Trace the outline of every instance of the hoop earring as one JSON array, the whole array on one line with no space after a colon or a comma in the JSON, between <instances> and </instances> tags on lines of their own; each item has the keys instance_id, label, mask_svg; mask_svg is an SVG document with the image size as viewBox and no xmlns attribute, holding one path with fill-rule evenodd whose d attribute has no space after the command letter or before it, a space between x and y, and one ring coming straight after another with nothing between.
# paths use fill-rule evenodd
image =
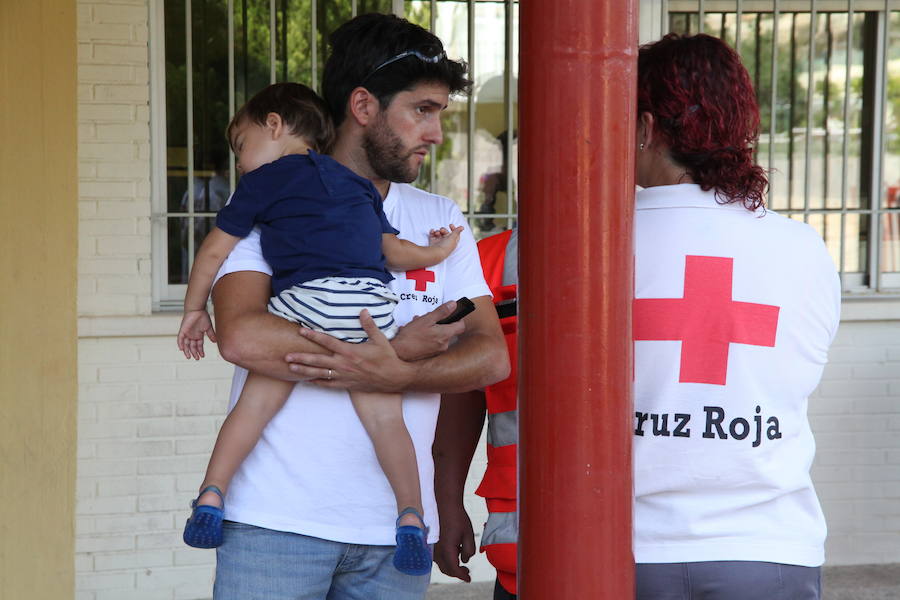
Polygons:
<instances>
[{"instance_id":1,"label":"hoop earring","mask_svg":"<svg viewBox=\"0 0 900 600\"><path fill-rule=\"evenodd\" d=\"M639 151L643 151L645 146L644 143L640 143L639 146Z\"/></svg>"}]
</instances>

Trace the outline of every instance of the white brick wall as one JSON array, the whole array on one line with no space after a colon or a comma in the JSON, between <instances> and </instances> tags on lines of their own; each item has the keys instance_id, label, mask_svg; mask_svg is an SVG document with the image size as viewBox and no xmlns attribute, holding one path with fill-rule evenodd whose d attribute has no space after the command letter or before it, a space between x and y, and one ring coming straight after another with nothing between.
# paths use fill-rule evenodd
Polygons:
<instances>
[{"instance_id":1,"label":"white brick wall","mask_svg":"<svg viewBox=\"0 0 900 600\"><path fill-rule=\"evenodd\" d=\"M149 0L78 0L79 194L80 198L79 249L79 414L76 516L76 588L78 600L137 599L202 599L211 596L213 552L186 548L180 538L190 499L195 495L227 403L231 368L214 354L200 364L187 363L174 346L177 319L151 316L149 63L148 44Z\"/></svg>"},{"instance_id":2,"label":"white brick wall","mask_svg":"<svg viewBox=\"0 0 900 600\"><path fill-rule=\"evenodd\" d=\"M810 399L809 412L817 444L817 455L812 474L829 526L829 536L826 549L828 564L855 564L900 562L900 321L842 322L820 387Z\"/></svg>"},{"instance_id":3,"label":"white brick wall","mask_svg":"<svg viewBox=\"0 0 900 600\"><path fill-rule=\"evenodd\" d=\"M149 314L151 305L150 271L140 266L150 260L149 218L150 210L149 113L148 25L149 11L147 0L79 0L78 6L79 162L80 229L79 238L79 314L83 316Z\"/></svg>"},{"instance_id":4,"label":"white brick wall","mask_svg":"<svg viewBox=\"0 0 900 600\"><path fill-rule=\"evenodd\" d=\"M150 337L82 338L79 343L80 382L76 548L77 590L81 599L92 600L135 598L172 599L199 599L211 596L213 552L185 547L180 538L190 499L196 495L217 430L224 416L230 382L231 367L216 356L214 345L208 358L198 363L186 361L176 348L173 335Z\"/></svg>"}]
</instances>

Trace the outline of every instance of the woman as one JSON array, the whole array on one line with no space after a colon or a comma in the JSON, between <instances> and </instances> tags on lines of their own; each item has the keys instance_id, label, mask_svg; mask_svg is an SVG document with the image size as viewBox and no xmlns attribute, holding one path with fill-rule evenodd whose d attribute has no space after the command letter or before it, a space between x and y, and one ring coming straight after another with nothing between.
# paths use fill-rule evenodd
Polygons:
<instances>
[{"instance_id":1,"label":"woman","mask_svg":"<svg viewBox=\"0 0 900 600\"><path fill-rule=\"evenodd\" d=\"M759 114L750 80L736 53L718 39L705 35L683 37L672 34L639 50L636 182L645 189L638 194L636 216L636 281L634 311L635 367L635 548L638 600L804 600L820 598L820 566L824 560L825 521L809 476L815 446L806 415L807 398L820 379L839 320L840 289L835 267L819 235L810 227L764 209L767 181L765 171L753 162L752 149L758 138Z\"/></svg>"}]
</instances>

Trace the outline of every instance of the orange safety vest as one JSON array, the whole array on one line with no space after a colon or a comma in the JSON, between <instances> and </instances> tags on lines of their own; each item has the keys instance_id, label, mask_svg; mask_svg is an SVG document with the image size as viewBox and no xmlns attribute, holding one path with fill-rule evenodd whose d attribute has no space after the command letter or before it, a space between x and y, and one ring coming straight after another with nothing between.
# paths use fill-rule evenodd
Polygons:
<instances>
[{"instance_id":1,"label":"orange safety vest","mask_svg":"<svg viewBox=\"0 0 900 600\"><path fill-rule=\"evenodd\" d=\"M485 552L490 563L496 568L499 582L509 593L516 594L516 571L518 528L517 499L517 443L518 439L517 386L517 313L516 308L517 282L503 282L504 267L507 257L507 246L513 231L507 231L479 241L478 246L485 278L492 292L509 353L511 368L509 378L485 388L488 417L487 467L484 477L475 493L485 498L489 514L482 539L481 550Z\"/></svg>"}]
</instances>

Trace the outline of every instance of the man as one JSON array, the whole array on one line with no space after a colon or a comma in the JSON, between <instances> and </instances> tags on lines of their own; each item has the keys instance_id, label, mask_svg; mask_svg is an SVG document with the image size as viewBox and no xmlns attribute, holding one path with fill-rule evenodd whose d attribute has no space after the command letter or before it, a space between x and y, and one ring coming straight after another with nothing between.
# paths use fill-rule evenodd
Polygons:
<instances>
[{"instance_id":1,"label":"man","mask_svg":"<svg viewBox=\"0 0 900 600\"><path fill-rule=\"evenodd\" d=\"M460 391L486 385L505 376L508 369L500 328L479 267L473 238L467 229L458 247L445 262L430 269L395 274L390 288L402 298L393 315L402 324L410 322L390 343L363 317L371 341L353 346L297 327L265 312L270 290L270 271L261 257L258 235L250 235L232 252L213 291L220 351L225 358L245 368L280 378L313 381L298 385L234 478L226 499L224 544L217 549L216 600L280 599L423 599L429 578L404 575L392 567L395 507L393 494L379 466L371 444L350 403L346 390L404 391L404 417L416 450L430 544L437 540L436 509L432 491L433 472L429 456L439 405L438 391ZM425 30L393 16L369 14L346 23L331 36L333 51L325 67L323 92L335 119L338 137L331 156L371 181L384 197L385 214L402 237L422 244L431 228L466 223L455 203L401 183L414 181L430 146L442 142L440 115L451 93L468 89L464 65L446 58L440 40ZM436 325L455 308L452 299L470 296L478 309L456 325ZM230 402L237 399L247 371L237 368ZM459 340L441 354L455 335Z\"/></svg>"},{"instance_id":2,"label":"man","mask_svg":"<svg viewBox=\"0 0 900 600\"><path fill-rule=\"evenodd\" d=\"M466 581L470 580L468 569L459 563L468 561L475 552L473 527L463 505L464 487L471 460L480 436L486 411L488 415L487 470L476 493L486 499L489 515L482 539L482 548L497 571L493 600L516 600L516 569L518 532L516 455L517 451L517 230L512 230L486 238L478 244L485 276L492 292L506 341L511 365L511 372L508 378L485 389L461 394L444 394L433 449L435 464L435 490L440 518L441 536L435 548L435 561L444 574Z\"/></svg>"}]
</instances>

